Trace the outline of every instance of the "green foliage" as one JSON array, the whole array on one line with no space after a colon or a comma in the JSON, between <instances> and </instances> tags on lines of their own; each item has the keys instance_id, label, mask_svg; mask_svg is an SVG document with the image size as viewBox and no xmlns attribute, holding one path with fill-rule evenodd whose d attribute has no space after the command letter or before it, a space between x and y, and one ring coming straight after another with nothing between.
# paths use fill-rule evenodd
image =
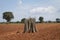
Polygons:
<instances>
[{"instance_id":1,"label":"green foliage","mask_svg":"<svg viewBox=\"0 0 60 40\"><path fill-rule=\"evenodd\" d=\"M39 17L40 23L44 22L43 21L43 17Z\"/></svg>"},{"instance_id":2,"label":"green foliage","mask_svg":"<svg viewBox=\"0 0 60 40\"><path fill-rule=\"evenodd\" d=\"M18 23L20 23L20 21L15 22Z\"/></svg>"},{"instance_id":3,"label":"green foliage","mask_svg":"<svg viewBox=\"0 0 60 40\"><path fill-rule=\"evenodd\" d=\"M58 18L56 18L56 22L59 23L60 23L60 19Z\"/></svg>"},{"instance_id":4,"label":"green foliage","mask_svg":"<svg viewBox=\"0 0 60 40\"><path fill-rule=\"evenodd\" d=\"M25 19L24 17L22 20L21 18L21 22L24 23Z\"/></svg>"},{"instance_id":5,"label":"green foliage","mask_svg":"<svg viewBox=\"0 0 60 40\"><path fill-rule=\"evenodd\" d=\"M4 12L3 15L3 19L7 20L7 22L10 22L12 18L13 20L14 16L13 16L12 12Z\"/></svg>"},{"instance_id":6,"label":"green foliage","mask_svg":"<svg viewBox=\"0 0 60 40\"><path fill-rule=\"evenodd\" d=\"M48 23L52 23L52 21L48 21Z\"/></svg>"}]
</instances>

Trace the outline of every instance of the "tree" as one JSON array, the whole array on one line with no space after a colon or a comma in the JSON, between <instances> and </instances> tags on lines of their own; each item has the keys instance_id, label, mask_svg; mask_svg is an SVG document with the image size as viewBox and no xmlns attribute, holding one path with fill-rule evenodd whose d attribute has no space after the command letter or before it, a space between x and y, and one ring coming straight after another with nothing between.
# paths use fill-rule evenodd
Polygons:
<instances>
[{"instance_id":1,"label":"tree","mask_svg":"<svg viewBox=\"0 0 60 40\"><path fill-rule=\"evenodd\" d=\"M43 21L43 17L39 17L40 23L44 22Z\"/></svg>"},{"instance_id":2,"label":"tree","mask_svg":"<svg viewBox=\"0 0 60 40\"><path fill-rule=\"evenodd\" d=\"M15 22L18 23L20 23L20 21Z\"/></svg>"},{"instance_id":3,"label":"tree","mask_svg":"<svg viewBox=\"0 0 60 40\"><path fill-rule=\"evenodd\" d=\"M25 19L24 17L22 20L21 18L21 22L24 23Z\"/></svg>"},{"instance_id":4,"label":"tree","mask_svg":"<svg viewBox=\"0 0 60 40\"><path fill-rule=\"evenodd\" d=\"M52 23L53 22L49 20L48 23Z\"/></svg>"},{"instance_id":5,"label":"tree","mask_svg":"<svg viewBox=\"0 0 60 40\"><path fill-rule=\"evenodd\" d=\"M60 23L60 19L58 18L56 18L56 22L59 23Z\"/></svg>"},{"instance_id":6,"label":"tree","mask_svg":"<svg viewBox=\"0 0 60 40\"><path fill-rule=\"evenodd\" d=\"M7 22L10 22L12 18L13 20L14 16L13 16L12 12L4 12L3 15L3 19L7 20Z\"/></svg>"}]
</instances>

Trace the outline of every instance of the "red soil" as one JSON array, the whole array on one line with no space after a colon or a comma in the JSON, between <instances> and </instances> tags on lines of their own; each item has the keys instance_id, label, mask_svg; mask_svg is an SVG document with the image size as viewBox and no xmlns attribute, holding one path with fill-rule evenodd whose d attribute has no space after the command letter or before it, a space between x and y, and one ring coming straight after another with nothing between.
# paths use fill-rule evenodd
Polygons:
<instances>
[{"instance_id":1,"label":"red soil","mask_svg":"<svg viewBox=\"0 0 60 40\"><path fill-rule=\"evenodd\" d=\"M23 33L24 29L24 24L0 24L0 40L60 40L60 23L42 23L40 24L36 24L37 32L33 33ZM17 33L18 32L20 33Z\"/></svg>"}]
</instances>

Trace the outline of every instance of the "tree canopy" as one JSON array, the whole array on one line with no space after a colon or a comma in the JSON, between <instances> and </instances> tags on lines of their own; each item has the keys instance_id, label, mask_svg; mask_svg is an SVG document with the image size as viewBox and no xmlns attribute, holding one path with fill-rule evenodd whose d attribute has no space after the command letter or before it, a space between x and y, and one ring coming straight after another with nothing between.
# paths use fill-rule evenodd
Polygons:
<instances>
[{"instance_id":1,"label":"tree canopy","mask_svg":"<svg viewBox=\"0 0 60 40\"><path fill-rule=\"evenodd\" d=\"M12 12L4 12L3 15L3 19L7 20L7 22L10 22L12 18L13 20L14 17Z\"/></svg>"},{"instance_id":2,"label":"tree canopy","mask_svg":"<svg viewBox=\"0 0 60 40\"><path fill-rule=\"evenodd\" d=\"M44 22L43 21L43 17L39 17L40 23Z\"/></svg>"}]
</instances>

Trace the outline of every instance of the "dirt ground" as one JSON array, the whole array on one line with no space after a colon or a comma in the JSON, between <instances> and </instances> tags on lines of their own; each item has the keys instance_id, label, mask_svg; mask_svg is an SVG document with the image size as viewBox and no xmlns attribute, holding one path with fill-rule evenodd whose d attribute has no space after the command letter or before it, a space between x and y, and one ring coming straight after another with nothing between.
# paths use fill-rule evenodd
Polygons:
<instances>
[{"instance_id":1,"label":"dirt ground","mask_svg":"<svg viewBox=\"0 0 60 40\"><path fill-rule=\"evenodd\" d=\"M22 24L0 24L0 40L60 40L60 23L37 23L36 26L37 32L33 33L23 33L24 29L24 24L20 23Z\"/></svg>"}]
</instances>

